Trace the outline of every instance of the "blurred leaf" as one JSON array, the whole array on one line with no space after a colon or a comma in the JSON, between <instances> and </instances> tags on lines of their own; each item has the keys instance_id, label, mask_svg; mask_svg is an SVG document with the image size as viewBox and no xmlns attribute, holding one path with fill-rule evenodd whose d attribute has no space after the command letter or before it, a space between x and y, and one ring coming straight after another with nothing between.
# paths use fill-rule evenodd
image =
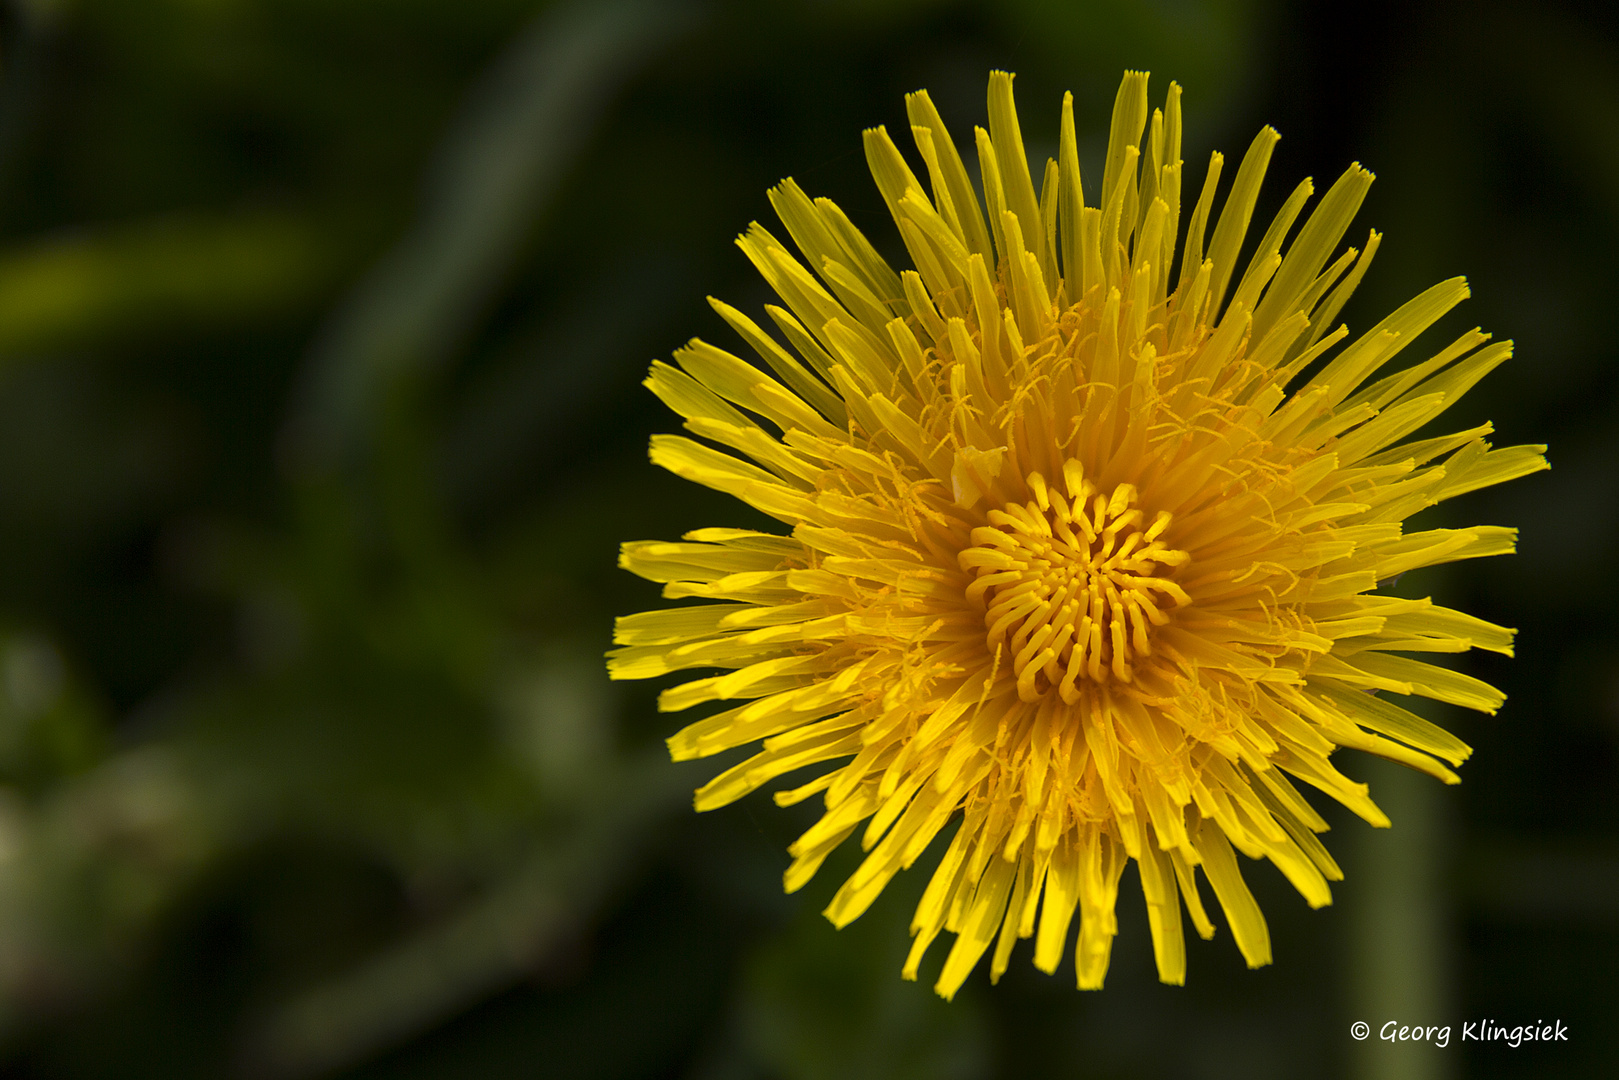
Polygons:
<instances>
[{"instance_id":1,"label":"blurred leaf","mask_svg":"<svg viewBox=\"0 0 1619 1080\"><path fill-rule=\"evenodd\" d=\"M368 277L335 320L313 358L305 413L296 419L304 452L328 463L364 445L379 422L379 402L398 379L419 376L428 367L441 363L493 301L493 295L540 210L562 179L617 86L651 50L663 46L680 23L673 8L646 0L614 0L606 3L565 3L540 18L500 61L473 96L429 176L419 225Z\"/></svg>"},{"instance_id":2,"label":"blurred leaf","mask_svg":"<svg viewBox=\"0 0 1619 1080\"><path fill-rule=\"evenodd\" d=\"M37 808L13 809L6 815L7 855L0 879L0 1028L13 1027L31 1011L72 1001L129 963L139 935L172 899L176 890L219 845L214 819L199 802L183 764L167 749L149 748L120 754L94 770L58 786Z\"/></svg>"},{"instance_id":3,"label":"blurred leaf","mask_svg":"<svg viewBox=\"0 0 1619 1080\"><path fill-rule=\"evenodd\" d=\"M362 288L313 362L317 380L339 389L313 403L345 447L373 464L348 486L323 473L296 483L287 533L267 536L228 530L214 542L216 584L256 613L257 654L245 672L192 685L158 707L150 735L15 821L15 874L0 900L0 998L37 1006L89 988L128 959L152 921L210 866L264 836L299 832L377 853L403 876L461 877L473 887L468 907L313 995L315 1021L293 1004L267 1043L293 1073L363 1053L502 984L543 951L553 926L585 917L623 866L625 846L669 801L664 783L624 782L605 700L582 691L577 662L539 671L530 645L501 623L482 573L449 538L425 456L422 418L397 407L396 388L442 358L497 288L510 259L604 107L607 93L673 25L658 9L632 2L559 8L541 17L473 97L442 153L420 227ZM318 247L310 233L267 218L253 228L160 228L116 244L60 246L0 269L0 327L11 313L13 341L57 344L96 325L128 331L145 314L161 322L277 299L277 284L298 278ZM46 672L37 650L14 663L18 699L37 711ZM367 405L382 399L392 406L381 428ZM381 522L365 513L368 497L391 509Z\"/></svg>"},{"instance_id":4,"label":"blurred leaf","mask_svg":"<svg viewBox=\"0 0 1619 1080\"><path fill-rule=\"evenodd\" d=\"M106 228L83 235L59 237L0 254L0 357L32 352L78 348L175 324L213 326L279 313L329 287L335 260L314 221L286 214L258 213L233 217L183 216Z\"/></svg>"},{"instance_id":5,"label":"blurred leaf","mask_svg":"<svg viewBox=\"0 0 1619 1080\"><path fill-rule=\"evenodd\" d=\"M51 642L36 634L0 635L0 776L26 791L37 792L49 784L89 769L104 756L107 737L100 716L67 670L61 654Z\"/></svg>"},{"instance_id":6,"label":"blurred leaf","mask_svg":"<svg viewBox=\"0 0 1619 1080\"><path fill-rule=\"evenodd\" d=\"M545 845L479 898L463 906L450 917L337 979L301 994L270 1015L251 1031L242 1051L250 1073L257 1076L292 1077L312 1075L353 1062L405 1038L532 969L601 902L633 863L630 850L649 822L683 799L659 755L608 777L597 771L591 795L597 806L589 823L558 848Z\"/></svg>"},{"instance_id":7,"label":"blurred leaf","mask_svg":"<svg viewBox=\"0 0 1619 1080\"><path fill-rule=\"evenodd\" d=\"M612 617L646 589L613 569L613 540L752 520L647 468L644 435L671 422L637 384L646 359L697 333L732 340L699 298L709 291L751 308L765 297L729 237L770 210L763 188L791 172L900 250L859 155L859 127L904 121L899 92L928 85L960 136L982 115L984 70L1017 70L1031 154L1048 149L1061 90L1073 89L1082 154L1097 156L1120 67L1186 86L1188 198L1211 145L1237 153L1260 122L1284 123L1292 159L1382 162L1370 223L1389 228L1373 290L1430 272L1471 274L1483 325L1521 341L1489 417L1560 450L1552 480L1479 516L1527 524L1521 557L1472 577L1483 615L1523 628L1508 712L1467 732L1479 750L1446 800L1518 841L1462 844L1469 908L1457 905L1440 875L1426 901L1467 922L1460 1006L1491 1010L1583 1009L1582 1031L1613 1012L1614 727L1603 723L1612 648L1598 601L1611 590L1612 354L1603 301L1612 225L1614 29L1606 12L1425 3L1347 8L1256 0L816 0L590 4L508 0L17 0L0 23L0 357L0 594L0 1072L25 1079L210 1078L250 1071L378 1077L796 1080L833 1076L1310 1075L1345 1054L1342 963L1358 870L1333 909L1268 904L1279 965L1248 973L1227 936L1197 943L1192 986L1156 985L1142 906L1124 904L1117 974L1098 996L1030 969L1024 945L993 992L980 974L951 1006L898 976L919 869L843 932L777 883L794 818L743 804L700 818L679 807L713 762L671 766L635 756L669 731L648 694L607 690L598 661ZM1609 1075L1608 1050L1589 1041L1559 1059L1453 1058L1470 1070ZM1542 833L1589 832L1563 849Z\"/></svg>"}]
</instances>

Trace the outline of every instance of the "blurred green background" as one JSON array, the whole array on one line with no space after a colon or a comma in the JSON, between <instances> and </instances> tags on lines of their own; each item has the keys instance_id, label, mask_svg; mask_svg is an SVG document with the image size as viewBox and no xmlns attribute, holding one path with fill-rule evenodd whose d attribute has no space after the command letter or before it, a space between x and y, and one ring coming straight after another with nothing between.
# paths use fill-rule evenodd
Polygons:
<instances>
[{"instance_id":1,"label":"blurred green background","mask_svg":"<svg viewBox=\"0 0 1619 1080\"><path fill-rule=\"evenodd\" d=\"M545 7L528 0L10 0L0 33L0 1077L594 1078L1586 1077L1619 1064L1604 1027L1619 1006L1619 633L1611 617L1619 514L1614 251L1619 249L1619 22L1610 3L985 0L602 0ZM676 424L638 384L648 362L697 334L731 345L705 294L755 309L765 295L732 242L783 175L836 200L889 251L897 245L859 148L862 127L904 125L902 93L926 85L959 135L982 122L987 71L1013 69L1031 153L1053 150L1061 91L1075 91L1085 163L1099 162L1113 90L1126 65L1186 87L1188 184L1199 184L1211 148L1239 154L1262 122L1281 130L1270 205L1306 173L1325 183L1357 159L1381 175L1359 222L1386 232L1382 254L1346 317L1360 329L1431 281L1466 272L1475 297L1440 330L1481 325L1520 346L1453 419L1496 422L1500 444L1549 441L1554 472L1461 499L1433 523L1523 525L1521 554L1400 583L1522 630L1518 659L1461 658L1511 695L1499 718L1433 712L1478 749L1456 789L1344 752L1397 822L1381 833L1335 812L1329 843L1349 872L1333 907L1313 914L1270 867L1248 873L1274 930L1276 965L1248 973L1226 933L1191 945L1188 988L1159 986L1132 870L1107 990L1087 995L1033 970L1024 945L998 988L979 972L952 1006L898 977L920 867L843 933L818 916L851 861L835 859L801 895L780 894L785 849L813 809L776 810L763 795L699 818L688 800L716 763L668 764L652 687L608 685L601 660L613 616L655 605L653 588L614 569L617 542L755 521L740 507L651 468L645 438ZM1571 1042L1518 1048L1459 1042L1462 1021L1563 1022ZM1445 1049L1354 1042L1354 1020L1458 1025Z\"/></svg>"}]
</instances>

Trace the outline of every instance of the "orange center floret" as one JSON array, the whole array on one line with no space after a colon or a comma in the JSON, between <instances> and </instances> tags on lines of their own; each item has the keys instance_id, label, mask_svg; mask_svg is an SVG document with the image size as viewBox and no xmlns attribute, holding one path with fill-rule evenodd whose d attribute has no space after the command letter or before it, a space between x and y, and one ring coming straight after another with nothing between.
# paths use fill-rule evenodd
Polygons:
<instances>
[{"instance_id":1,"label":"orange center floret","mask_svg":"<svg viewBox=\"0 0 1619 1080\"><path fill-rule=\"evenodd\" d=\"M1186 593L1163 573L1188 561L1188 553L1170 548L1160 539L1172 518L1164 511L1146 528L1133 485L1121 484L1105 495L1084 479L1077 461L1063 467L1067 496L1048 485L1038 472L1027 477L1032 498L1025 504L1010 503L986 514L987 525L972 530L973 546L960 554L960 565L978 576L966 589L969 601L984 604L988 646L1011 664L1022 701L1037 701L1055 688L1065 702L1077 703L1081 677L1102 683L1111 677L1130 683L1136 658L1151 655L1151 628L1169 622L1167 611L1190 601Z\"/></svg>"}]
</instances>

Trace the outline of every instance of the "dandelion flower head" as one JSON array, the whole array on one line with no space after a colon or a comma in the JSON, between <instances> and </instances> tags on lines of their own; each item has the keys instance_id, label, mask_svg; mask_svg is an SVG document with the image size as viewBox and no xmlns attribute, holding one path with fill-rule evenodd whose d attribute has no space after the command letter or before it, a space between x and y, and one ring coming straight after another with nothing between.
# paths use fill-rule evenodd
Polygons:
<instances>
[{"instance_id":1,"label":"dandelion flower head","mask_svg":"<svg viewBox=\"0 0 1619 1080\"><path fill-rule=\"evenodd\" d=\"M935 988L949 998L991 948L991 978L1002 975L1017 939L1034 937L1034 965L1054 972L1072 943L1079 987L1100 988L1108 967L1122 870L1136 861L1160 979L1185 981L1182 908L1201 937L1214 935L1199 870L1250 967L1270 962L1267 927L1235 856L1270 860L1313 907L1327 904L1340 869L1316 835L1328 826L1299 788L1315 788L1378 827L1389 820L1331 758L1341 746L1373 752L1452 783L1469 747L1381 694L1416 695L1492 713L1504 696L1482 681L1402 654L1512 649L1513 631L1431 602L1379 593L1378 585L1416 567L1511 552L1516 532L1502 527L1404 529L1405 518L1439 501L1546 467L1540 445L1491 449L1489 426L1409 440L1512 352L1476 329L1412 363L1406 347L1469 294L1460 277L1431 287L1353 341L1334 321L1375 255L1380 237L1338 250L1373 178L1353 164L1306 216L1311 181L1294 188L1243 264L1239 261L1277 133L1258 134L1215 212L1224 159L1214 153L1195 203L1182 201L1180 88L1149 114L1147 75L1130 72L1118 91L1096 205L1086 205L1070 95L1063 100L1058 157L1031 175L1007 73L990 76L987 128L974 131L982 197L927 93L908 95L912 162L881 127L865 132L866 159L913 266L896 271L836 205L784 180L769 196L796 251L756 223L737 242L781 302L765 307L779 338L733 307L710 301L757 359L694 340L646 381L698 438L654 436L650 458L679 476L732 495L785 525L781 533L722 527L623 546L621 565L690 604L620 618L609 668L616 679L719 669L661 693L662 710L735 701L668 740L677 760L763 743L696 793L699 811L724 806L791 772L815 777L774 797L781 806L820 796L826 813L791 846L786 889L800 889L835 848L854 837L866 854L825 911L841 927L939 840L943 850L913 918L908 979L942 931L955 935Z\"/></svg>"}]
</instances>

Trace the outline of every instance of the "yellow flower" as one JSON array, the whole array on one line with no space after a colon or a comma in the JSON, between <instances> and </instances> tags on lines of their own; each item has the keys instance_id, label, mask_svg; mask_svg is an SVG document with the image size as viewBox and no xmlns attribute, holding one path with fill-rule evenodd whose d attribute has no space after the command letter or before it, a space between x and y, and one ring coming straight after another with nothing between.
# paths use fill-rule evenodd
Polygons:
<instances>
[{"instance_id":1,"label":"yellow flower","mask_svg":"<svg viewBox=\"0 0 1619 1080\"><path fill-rule=\"evenodd\" d=\"M762 749L697 791L697 810L720 807L783 775L819 765L820 775L774 799L785 806L821 793L827 813L792 846L786 889L799 889L856 829L867 855L825 911L842 927L955 824L915 915L907 979L942 929L956 934L935 989L950 998L991 945L998 979L1018 938L1035 936L1034 964L1054 972L1078 908L1078 986L1100 988L1109 963L1120 875L1137 861L1161 980L1185 981L1181 904L1203 938L1214 934L1195 877L1200 867L1250 967L1270 962L1269 934L1232 851L1273 862L1314 908L1341 871L1315 835L1328 827L1293 782L1315 787L1379 827L1389 820L1329 759L1339 746L1367 750L1452 782L1467 745L1375 692L1415 694L1492 713L1504 696L1479 680L1399 654L1488 649L1511 655L1513 631L1431 602L1379 594L1377 585L1416 567L1513 551L1512 528L1403 530L1404 518L1438 501L1546 467L1540 445L1490 449L1489 426L1403 443L1512 352L1474 329L1429 358L1389 369L1407 346L1469 293L1459 277L1431 287L1349 345L1333 321L1369 266L1380 236L1333 257L1373 178L1353 164L1293 233L1313 186L1298 185L1237 274L1259 188L1278 135L1267 127L1251 144L1217 216L1212 209L1223 158L1215 153L1183 234L1180 88L1148 119L1147 75L1127 72L1116 101L1097 207L1084 205L1070 95L1063 102L1059 156L1032 182L1007 73L991 75L988 130L975 130L983 202L926 92L906 98L926 188L882 128L864 133L869 165L916 269L895 272L839 208L786 180L769 194L803 261L756 223L737 242L785 305L766 307L790 350L733 307L710 302L764 363L759 367L696 339L646 381L696 435L736 453L672 435L652 439L651 460L686 478L733 495L791 528L789 536L723 527L623 546L622 567L664 585L665 598L717 600L620 618L609 670L627 680L700 667L725 671L663 692L664 711L725 699L744 702L692 724L668 741L676 760L705 756L764 739Z\"/></svg>"}]
</instances>

